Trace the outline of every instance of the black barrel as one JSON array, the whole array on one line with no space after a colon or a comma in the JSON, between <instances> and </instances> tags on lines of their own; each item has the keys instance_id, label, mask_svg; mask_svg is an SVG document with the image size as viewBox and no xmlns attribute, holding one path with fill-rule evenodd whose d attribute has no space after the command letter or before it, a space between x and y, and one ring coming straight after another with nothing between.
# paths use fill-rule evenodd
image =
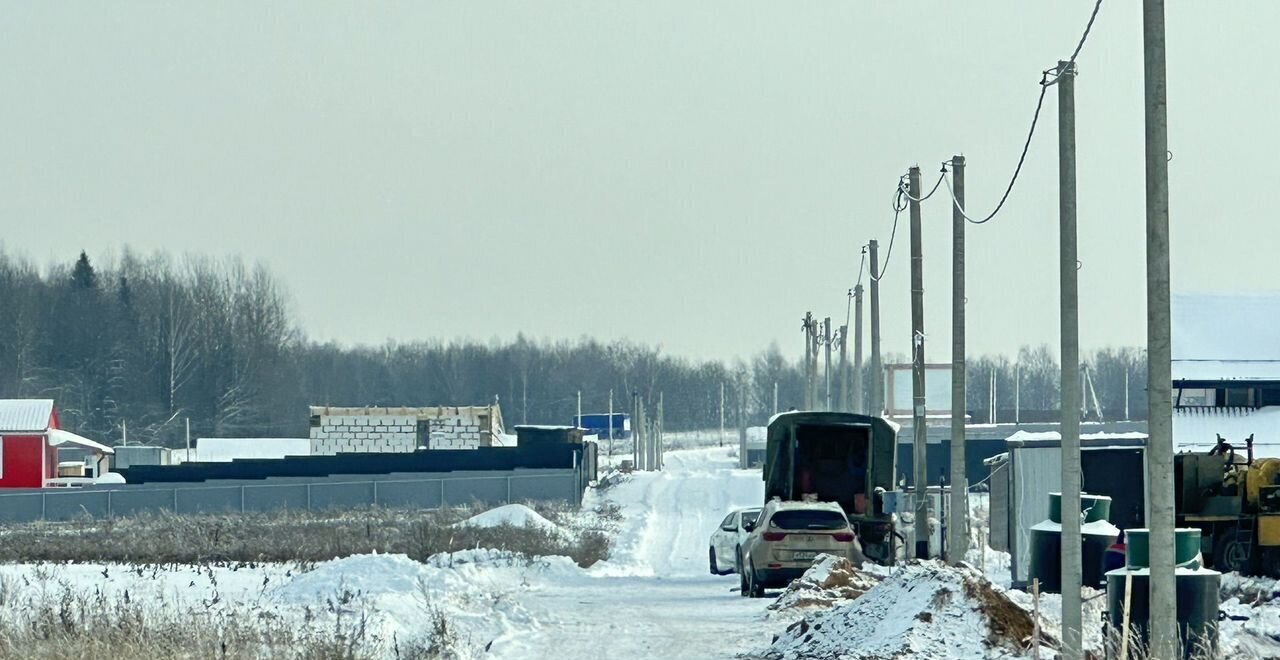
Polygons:
<instances>
[{"instance_id":1,"label":"black barrel","mask_svg":"<svg viewBox=\"0 0 1280 660\"><path fill-rule=\"evenodd\" d=\"M1176 610L1183 658L1218 657L1217 651L1220 574L1211 570L1178 568L1176 572ZM1107 572L1108 617L1112 634L1108 635L1109 652L1106 657L1119 659L1121 632L1123 628L1125 584L1127 575L1131 575L1128 654L1131 658L1146 658L1145 651L1149 641L1148 625L1150 617L1149 598L1149 576L1146 569L1132 569L1124 568Z\"/></svg>"}]
</instances>

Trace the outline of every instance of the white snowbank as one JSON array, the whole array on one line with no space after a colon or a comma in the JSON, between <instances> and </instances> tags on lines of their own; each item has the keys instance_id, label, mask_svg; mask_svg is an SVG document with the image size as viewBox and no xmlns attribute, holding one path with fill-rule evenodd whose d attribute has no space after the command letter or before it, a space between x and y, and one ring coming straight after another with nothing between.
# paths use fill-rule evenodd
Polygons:
<instances>
[{"instance_id":1,"label":"white snowbank","mask_svg":"<svg viewBox=\"0 0 1280 660\"><path fill-rule=\"evenodd\" d=\"M931 659L1003 657L1021 652L1031 628L1031 617L976 571L968 566L950 567L938 561L910 562L856 600L814 613L788 627L764 654L769 658L837 658L855 660L895 657Z\"/></svg>"},{"instance_id":2,"label":"white snowbank","mask_svg":"<svg viewBox=\"0 0 1280 660\"><path fill-rule=\"evenodd\" d=\"M508 504L480 513L456 524L462 526L488 528L504 526L539 529L560 538L569 539L571 535L567 531L523 504Z\"/></svg>"}]
</instances>

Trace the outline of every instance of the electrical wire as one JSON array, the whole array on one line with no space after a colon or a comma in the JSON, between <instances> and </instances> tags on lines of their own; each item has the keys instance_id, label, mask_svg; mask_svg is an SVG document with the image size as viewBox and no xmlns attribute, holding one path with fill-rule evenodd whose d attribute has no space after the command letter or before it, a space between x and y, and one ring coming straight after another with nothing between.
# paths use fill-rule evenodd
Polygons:
<instances>
[{"instance_id":1,"label":"electrical wire","mask_svg":"<svg viewBox=\"0 0 1280 660\"><path fill-rule=\"evenodd\" d=\"M871 274L869 276L873 281L878 282L882 280L886 269L889 263L891 257L900 213L906 207L900 207L895 204L894 209L894 219L891 231L890 241L889 242L884 263L881 267L879 275Z\"/></svg>"},{"instance_id":2,"label":"electrical wire","mask_svg":"<svg viewBox=\"0 0 1280 660\"><path fill-rule=\"evenodd\" d=\"M946 173L945 166L942 173L942 174L929 193L919 198L914 197L910 194L909 189L903 189L902 194L907 200L918 202L922 202L929 199L939 188L942 183ZM902 187L903 183L902 179L900 178L899 186Z\"/></svg>"},{"instance_id":3,"label":"electrical wire","mask_svg":"<svg viewBox=\"0 0 1280 660\"><path fill-rule=\"evenodd\" d=\"M1048 76L1050 71L1042 72L1041 89L1029 131L1012 177L996 208L988 215L980 220L970 217L960 205L945 171L942 176L945 179L955 207L968 222L975 224L983 224L991 220L1004 206L1017 180L1024 163L1037 126L1047 89L1057 81L1057 77L1050 80ZM1102 0L1096 0L1091 14L1079 41L1072 54L1065 69L1074 75L1074 64L1090 33L1101 7Z\"/></svg>"}]
</instances>

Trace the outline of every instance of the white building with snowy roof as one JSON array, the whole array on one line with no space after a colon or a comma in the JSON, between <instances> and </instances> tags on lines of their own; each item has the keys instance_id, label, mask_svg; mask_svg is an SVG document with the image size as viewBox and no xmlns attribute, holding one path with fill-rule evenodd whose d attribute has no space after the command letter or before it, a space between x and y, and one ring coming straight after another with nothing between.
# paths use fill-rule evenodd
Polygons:
<instances>
[{"instance_id":1,"label":"white building with snowy roof","mask_svg":"<svg viewBox=\"0 0 1280 660\"><path fill-rule=\"evenodd\" d=\"M1206 451L1215 445L1219 436L1242 451L1247 438L1253 437L1256 456L1280 456L1280 292L1267 293L1197 294L1177 294L1172 297L1172 367L1175 445L1181 450Z\"/></svg>"}]
</instances>

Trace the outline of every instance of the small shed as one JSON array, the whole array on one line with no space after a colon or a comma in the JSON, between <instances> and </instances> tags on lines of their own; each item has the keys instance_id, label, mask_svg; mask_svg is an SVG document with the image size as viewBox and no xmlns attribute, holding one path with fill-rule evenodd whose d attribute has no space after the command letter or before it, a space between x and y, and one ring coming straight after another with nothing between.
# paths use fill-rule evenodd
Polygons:
<instances>
[{"instance_id":1,"label":"small shed","mask_svg":"<svg viewBox=\"0 0 1280 660\"><path fill-rule=\"evenodd\" d=\"M992 517L1004 515L1003 525L991 520L990 546L995 548L1005 547L1011 554L1011 581L1016 587L1029 581L1031 527L1048 518L1049 493L1061 490L1061 438L1058 432L1031 433L1020 431L1007 438L1008 453L992 459L988 465L992 475L990 512ZM1099 433L1081 435L1082 488L1085 492L1112 497L1111 522L1122 529L1140 527L1145 524L1146 435L1139 433ZM996 538L1000 528L1008 538Z\"/></svg>"},{"instance_id":2,"label":"small shed","mask_svg":"<svg viewBox=\"0 0 1280 660\"><path fill-rule=\"evenodd\" d=\"M80 476L59 477L60 449L78 449L89 456L88 463L94 477L108 472L107 458L115 452L109 447L59 428L57 412L52 399L2 399L0 403L0 488L38 488L73 485L89 482L93 478Z\"/></svg>"}]
</instances>

